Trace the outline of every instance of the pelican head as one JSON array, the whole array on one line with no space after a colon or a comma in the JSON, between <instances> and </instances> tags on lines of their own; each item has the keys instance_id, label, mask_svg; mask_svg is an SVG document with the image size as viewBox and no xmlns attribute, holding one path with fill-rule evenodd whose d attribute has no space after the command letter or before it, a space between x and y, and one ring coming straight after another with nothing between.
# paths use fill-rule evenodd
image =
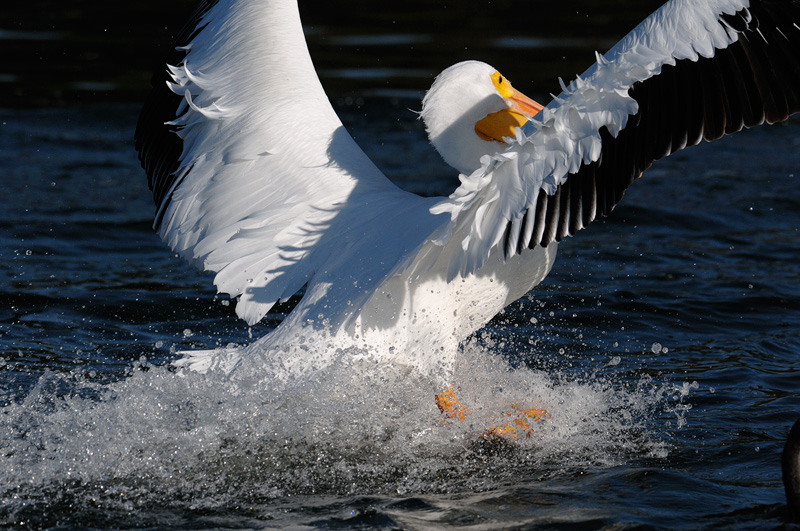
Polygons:
<instances>
[{"instance_id":1,"label":"pelican head","mask_svg":"<svg viewBox=\"0 0 800 531\"><path fill-rule=\"evenodd\" d=\"M542 106L513 88L508 80L488 64L477 61L466 61L451 66L439 74L423 99L421 117L425 123L430 141L446 162L462 173L469 175L480 166L480 157L497 153L505 148L504 137L514 137L514 130L540 111Z\"/></svg>"}]
</instances>

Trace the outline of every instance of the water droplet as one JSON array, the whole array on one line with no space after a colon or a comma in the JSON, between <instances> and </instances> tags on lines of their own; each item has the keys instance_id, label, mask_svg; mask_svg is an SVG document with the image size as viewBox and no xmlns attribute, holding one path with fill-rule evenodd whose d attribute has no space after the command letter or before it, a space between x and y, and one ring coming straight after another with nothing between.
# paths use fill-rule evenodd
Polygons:
<instances>
[{"instance_id":1,"label":"water droplet","mask_svg":"<svg viewBox=\"0 0 800 531\"><path fill-rule=\"evenodd\" d=\"M656 342L652 344L651 348L651 352L655 354L659 354L660 353L662 349L662 345L660 343Z\"/></svg>"}]
</instances>

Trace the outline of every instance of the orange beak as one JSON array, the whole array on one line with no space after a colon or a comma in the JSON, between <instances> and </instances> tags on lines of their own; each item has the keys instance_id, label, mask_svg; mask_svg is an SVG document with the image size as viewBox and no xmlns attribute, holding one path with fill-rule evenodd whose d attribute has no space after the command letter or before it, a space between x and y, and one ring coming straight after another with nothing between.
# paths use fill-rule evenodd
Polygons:
<instances>
[{"instance_id":1,"label":"orange beak","mask_svg":"<svg viewBox=\"0 0 800 531\"><path fill-rule=\"evenodd\" d=\"M513 111L523 115L530 119L540 112L545 107L518 91L515 91L511 97L507 98L512 104L510 108Z\"/></svg>"},{"instance_id":2,"label":"orange beak","mask_svg":"<svg viewBox=\"0 0 800 531\"><path fill-rule=\"evenodd\" d=\"M510 104L508 108L488 115L476 123L475 132L482 140L503 142L503 138L515 136L515 129L523 125L542 110L543 106L516 90L510 89L510 94L503 98Z\"/></svg>"}]
</instances>

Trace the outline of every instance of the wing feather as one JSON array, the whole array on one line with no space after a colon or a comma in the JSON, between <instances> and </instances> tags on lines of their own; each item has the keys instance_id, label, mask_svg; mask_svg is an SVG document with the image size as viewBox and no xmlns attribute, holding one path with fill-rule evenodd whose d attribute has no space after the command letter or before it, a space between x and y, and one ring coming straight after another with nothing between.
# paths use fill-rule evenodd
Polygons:
<instances>
[{"instance_id":1,"label":"wing feather","mask_svg":"<svg viewBox=\"0 0 800 531\"><path fill-rule=\"evenodd\" d=\"M361 286L338 291L340 296L356 302L405 262L406 254L421 246L442 221L428 211L432 201L398 190L374 165L347 134L324 93L307 50L296 0L222 0L202 2L179 37L174 50L167 56L167 66L155 73L153 91L142 110L136 132L136 144L157 208L154 228L177 253L216 275L215 283L220 291L238 297L237 314L252 324L260 320L273 304L294 294L309 282L322 283L342 275L338 268L348 268L347 256L367 281ZM331 322L344 317L330 314Z\"/></svg>"},{"instance_id":2,"label":"wing feather","mask_svg":"<svg viewBox=\"0 0 800 531\"><path fill-rule=\"evenodd\" d=\"M597 218L608 215L621 199L628 186L655 161L683 148L766 122L775 123L800 110L800 0L715 0L709 1L671 0L638 26L559 95L530 123L519 132L515 144L464 181L463 186L433 211L446 212L470 233L457 236L468 243L469 261L456 255L452 269L466 275L484 260L499 242L483 237L488 231L478 232L472 212L490 194L505 198L492 220L483 215L480 224L497 223L505 227L503 251L507 259L527 248L546 245L576 233ZM529 217L535 221L532 230L515 234L523 225L515 220ZM511 175L528 182L525 186L506 181ZM508 192L517 188L530 192L523 197ZM506 170L504 165L517 165L516 171Z\"/></svg>"},{"instance_id":3,"label":"wing feather","mask_svg":"<svg viewBox=\"0 0 800 531\"><path fill-rule=\"evenodd\" d=\"M149 186L153 193L157 207L161 206L166 196L170 195L178 184L176 171L178 167L184 143L176 133L177 127L165 125L176 117L178 109L184 100L182 96L166 89L170 71L166 68L157 68L151 80L151 85L156 89L151 91L140 114L134 139L141 163L147 174ZM205 0L197 6L187 23L176 36L175 45L165 57L165 64L178 64L186 57L187 46L202 27L198 25L205 13L216 4L217 0ZM160 225L163 212L159 209L156 220L156 226Z\"/></svg>"}]
</instances>

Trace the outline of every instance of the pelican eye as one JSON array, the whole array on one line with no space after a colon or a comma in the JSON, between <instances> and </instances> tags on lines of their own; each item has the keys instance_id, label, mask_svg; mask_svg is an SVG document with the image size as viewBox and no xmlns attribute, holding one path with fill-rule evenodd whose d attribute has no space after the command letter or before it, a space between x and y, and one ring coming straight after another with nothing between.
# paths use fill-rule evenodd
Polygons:
<instances>
[{"instance_id":1,"label":"pelican eye","mask_svg":"<svg viewBox=\"0 0 800 531\"><path fill-rule=\"evenodd\" d=\"M514 96L514 91L511 86L507 81L499 72L495 71L491 76L491 79L495 87L495 88L502 97L507 98Z\"/></svg>"}]
</instances>

